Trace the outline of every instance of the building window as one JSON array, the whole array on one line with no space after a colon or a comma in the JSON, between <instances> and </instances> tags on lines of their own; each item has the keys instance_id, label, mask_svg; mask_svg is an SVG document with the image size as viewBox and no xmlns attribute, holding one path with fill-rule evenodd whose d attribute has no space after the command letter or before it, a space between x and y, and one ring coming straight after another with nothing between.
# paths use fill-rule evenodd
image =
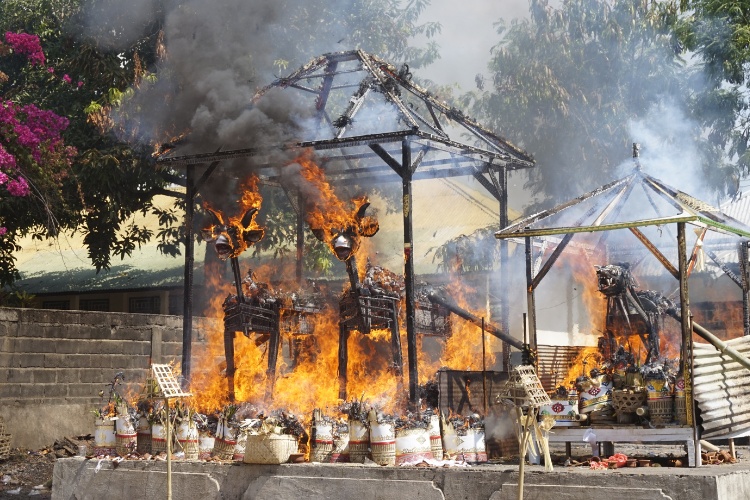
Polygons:
<instances>
[{"instance_id":1,"label":"building window","mask_svg":"<svg viewBox=\"0 0 750 500\"><path fill-rule=\"evenodd\" d=\"M160 314L160 296L151 296L149 297L134 297L129 299L129 312L132 313L155 314Z\"/></svg>"},{"instance_id":2,"label":"building window","mask_svg":"<svg viewBox=\"0 0 750 500\"><path fill-rule=\"evenodd\" d=\"M178 316L183 314L184 304L183 296L174 294L175 293L169 293L169 314L172 315L178 315Z\"/></svg>"},{"instance_id":3,"label":"building window","mask_svg":"<svg viewBox=\"0 0 750 500\"><path fill-rule=\"evenodd\" d=\"M98 311L109 312L109 299L81 299L79 303L79 309L87 311Z\"/></svg>"},{"instance_id":4,"label":"building window","mask_svg":"<svg viewBox=\"0 0 750 500\"><path fill-rule=\"evenodd\" d=\"M42 309L47 309L70 310L70 300L51 300L47 301L42 301Z\"/></svg>"}]
</instances>

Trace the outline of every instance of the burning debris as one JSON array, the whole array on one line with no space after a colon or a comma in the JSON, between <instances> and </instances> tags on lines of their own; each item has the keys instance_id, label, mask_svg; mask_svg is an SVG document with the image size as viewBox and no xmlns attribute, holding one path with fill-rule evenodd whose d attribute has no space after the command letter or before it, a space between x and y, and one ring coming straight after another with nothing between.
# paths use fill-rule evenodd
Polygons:
<instances>
[{"instance_id":1,"label":"burning debris","mask_svg":"<svg viewBox=\"0 0 750 500\"><path fill-rule=\"evenodd\" d=\"M628 262L603 266L596 266L596 271L599 291L607 298L607 331L614 329L617 320L624 321L630 333L637 333L646 349L645 364L658 360L660 356L660 333L663 327L663 316L669 311L675 309L675 305L667 298L655 291L637 289L638 284L630 272ZM641 321L636 323L636 318Z\"/></svg>"}]
</instances>

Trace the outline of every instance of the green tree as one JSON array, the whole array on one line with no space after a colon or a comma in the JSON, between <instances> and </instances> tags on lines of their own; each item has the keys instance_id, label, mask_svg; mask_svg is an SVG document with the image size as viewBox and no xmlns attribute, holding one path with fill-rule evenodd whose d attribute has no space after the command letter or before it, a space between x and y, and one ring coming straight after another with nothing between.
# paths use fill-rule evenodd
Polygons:
<instances>
[{"instance_id":1,"label":"green tree","mask_svg":"<svg viewBox=\"0 0 750 500\"><path fill-rule=\"evenodd\" d=\"M694 53L701 66L706 85L704 90L695 94L693 105L703 125L712 148L726 154L727 158L736 168L737 175L750 174L750 152L748 146L750 139L750 95L748 91L747 65L750 60L750 4L740 0L719 1L715 0L684 0L680 3L687 14L678 23L676 31L686 50Z\"/></svg>"},{"instance_id":2,"label":"green tree","mask_svg":"<svg viewBox=\"0 0 750 500\"><path fill-rule=\"evenodd\" d=\"M271 81L271 76L294 67L321 52L359 48L420 65L428 63L438 57L435 44L416 50L409 41L418 34L433 35L440 26L416 22L428 1L424 0L397 1L358 0L354 2L286 2L226 0L222 2L143 0L125 2L110 0L4 0L0 5L0 32L38 34L47 57L46 68L25 69L15 63L0 66L7 78L0 86L5 98L21 105L35 103L69 119L64 139L78 151L70 173L57 187L41 190L39 196L25 200L25 212L15 219L16 228L2 243L7 246L0 273L0 282L7 284L17 278L12 255L18 237L31 233L39 238L52 237L64 230L82 231L92 264L99 270L109 268L112 257L124 257L149 240L159 238L161 250L176 255L180 252L182 201L170 186L184 184L183 174L157 166L152 155L154 148L194 129L190 117L222 89L227 79L201 79L215 69L223 70L243 98L252 94L255 88ZM156 234L143 226L126 222L141 211L156 210L150 202L157 193L175 195L175 208L157 213L162 226ZM293 216L285 209L284 224L269 226L269 243L282 251L291 245ZM238 108L232 100L218 99L226 104L215 117L231 119ZM198 44L181 51L191 39ZM211 136L196 139L211 144ZM255 32L264 32L263 38L254 37ZM224 53L235 59L215 56ZM227 145L212 143L213 148Z\"/></svg>"},{"instance_id":3,"label":"green tree","mask_svg":"<svg viewBox=\"0 0 750 500\"><path fill-rule=\"evenodd\" d=\"M0 87L4 98L19 105L39 105L66 118L69 123L64 133L65 142L79 151L67 175L56 183L35 183L34 195L17 201L15 211L1 214L5 220L12 218L13 226L3 243L15 248L18 237L31 234L38 238L54 237L62 230L82 231L92 264L99 270L109 268L112 256L128 256L135 248L153 237L150 231L135 224L125 223L137 212L151 209L150 201L155 194L162 193L170 178L169 173L155 168L146 148L131 146L117 138L103 122L106 116L90 108L92 102L112 107L120 95L137 81L140 67L153 60L153 52L143 48L155 44L154 32L158 25L145 32L126 51L103 48L89 38L81 37L82 3L78 0L8 0L0 4L0 32L36 34L40 39L46 56L45 65L23 66L12 58L0 67L6 76ZM18 278L11 253L3 253L0 282L7 284ZM174 242L165 241L165 250L175 251ZM165 223L177 220L164 215Z\"/></svg>"},{"instance_id":4,"label":"green tree","mask_svg":"<svg viewBox=\"0 0 750 500\"><path fill-rule=\"evenodd\" d=\"M682 46L673 29L679 18L678 5L673 1L655 2L624 0L570 0L553 9L546 0L530 0L530 18L497 26L502 39L494 49L490 67L492 85L488 89L475 91L463 97L464 104L473 106L474 114L533 154L538 166L529 172L529 185L542 204L548 204L577 195L622 175L617 169L628 156L633 139L628 124L634 120L645 119L656 107L670 105L690 117L691 98L696 92L694 74L681 58ZM721 188L726 178L726 169L716 162L716 149L702 148L704 173L713 188ZM700 123L685 120L683 133L698 142L705 142Z\"/></svg>"}]
</instances>

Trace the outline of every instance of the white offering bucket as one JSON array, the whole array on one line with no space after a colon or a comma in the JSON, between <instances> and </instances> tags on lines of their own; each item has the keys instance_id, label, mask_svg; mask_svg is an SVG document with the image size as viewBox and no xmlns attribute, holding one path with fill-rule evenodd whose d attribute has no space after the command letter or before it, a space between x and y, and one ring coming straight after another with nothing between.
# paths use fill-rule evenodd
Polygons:
<instances>
[{"instance_id":1,"label":"white offering bucket","mask_svg":"<svg viewBox=\"0 0 750 500\"><path fill-rule=\"evenodd\" d=\"M605 374L599 376L594 379L592 385L586 390L579 391L579 403L580 413L588 413L603 410L612 404L612 397L613 383L609 377Z\"/></svg>"},{"instance_id":2,"label":"white offering bucket","mask_svg":"<svg viewBox=\"0 0 750 500\"><path fill-rule=\"evenodd\" d=\"M470 428L466 430L466 435L457 435L458 441L456 452L457 458L462 459L467 462L476 462L477 458L475 430Z\"/></svg>"},{"instance_id":3,"label":"white offering bucket","mask_svg":"<svg viewBox=\"0 0 750 500\"><path fill-rule=\"evenodd\" d=\"M431 450L434 460L443 460L443 448L440 427L440 420L438 415L432 415L430 419L429 433Z\"/></svg>"},{"instance_id":4,"label":"white offering bucket","mask_svg":"<svg viewBox=\"0 0 750 500\"><path fill-rule=\"evenodd\" d=\"M395 465L396 452L395 445L395 425L391 422L377 423L371 423L370 430L370 444L373 461L379 465Z\"/></svg>"},{"instance_id":5,"label":"white offering bucket","mask_svg":"<svg viewBox=\"0 0 750 500\"><path fill-rule=\"evenodd\" d=\"M350 462L350 457L349 438L350 440L349 431L345 432L339 431L338 435L334 436L333 441L333 449L331 455L331 463L346 463Z\"/></svg>"},{"instance_id":6,"label":"white offering bucket","mask_svg":"<svg viewBox=\"0 0 750 500\"><path fill-rule=\"evenodd\" d=\"M237 443L237 437L238 429L233 427L228 426L224 420L219 420L213 452L213 455L221 460L230 460L233 458L235 447Z\"/></svg>"},{"instance_id":7,"label":"white offering bucket","mask_svg":"<svg viewBox=\"0 0 750 500\"><path fill-rule=\"evenodd\" d=\"M429 430L426 428L414 428L410 429L400 429L395 431L395 465L407 464L415 464L427 459L433 459Z\"/></svg>"},{"instance_id":8,"label":"white offering bucket","mask_svg":"<svg viewBox=\"0 0 750 500\"><path fill-rule=\"evenodd\" d=\"M114 421L109 418L97 418L95 422L95 428L94 455L113 455L117 452L115 450L116 444L116 438L115 425Z\"/></svg>"},{"instance_id":9,"label":"white offering bucket","mask_svg":"<svg viewBox=\"0 0 750 500\"><path fill-rule=\"evenodd\" d=\"M332 461L332 454L334 445L333 434L333 423L325 420L313 420L311 431L311 438L310 442L311 446L310 457L310 462L316 462L327 463Z\"/></svg>"},{"instance_id":10,"label":"white offering bucket","mask_svg":"<svg viewBox=\"0 0 750 500\"><path fill-rule=\"evenodd\" d=\"M577 399L577 395L572 395L567 399L552 399L549 405L541 405L539 413L541 416L550 415L554 418L556 426L580 426L580 419L577 418L579 414L579 404Z\"/></svg>"},{"instance_id":11,"label":"white offering bucket","mask_svg":"<svg viewBox=\"0 0 750 500\"><path fill-rule=\"evenodd\" d=\"M137 431L137 452L141 454L152 453L151 446L151 424L146 416L141 416L139 419Z\"/></svg>"},{"instance_id":12,"label":"white offering bucket","mask_svg":"<svg viewBox=\"0 0 750 500\"><path fill-rule=\"evenodd\" d=\"M166 426L161 423L156 422L152 424L151 431L151 453L155 455L167 451L167 437Z\"/></svg>"},{"instance_id":13,"label":"white offering bucket","mask_svg":"<svg viewBox=\"0 0 750 500\"><path fill-rule=\"evenodd\" d=\"M356 463L364 463L366 458L369 456L370 431L366 424L359 420L353 420L349 419L349 451L350 461Z\"/></svg>"},{"instance_id":14,"label":"white offering bucket","mask_svg":"<svg viewBox=\"0 0 750 500\"><path fill-rule=\"evenodd\" d=\"M488 456L486 450L485 435L485 431L482 429L474 429L474 437L476 456L476 463L484 463L488 461Z\"/></svg>"},{"instance_id":15,"label":"white offering bucket","mask_svg":"<svg viewBox=\"0 0 750 500\"><path fill-rule=\"evenodd\" d=\"M176 430L176 435L178 446L178 448L184 452L186 460L197 460L199 455L199 439L198 430L195 424L192 420L184 420L179 423Z\"/></svg>"},{"instance_id":16,"label":"white offering bucket","mask_svg":"<svg viewBox=\"0 0 750 500\"><path fill-rule=\"evenodd\" d=\"M124 456L134 451L137 446L137 434L132 420L129 415L126 413L118 416L115 421L116 443L116 451L120 456Z\"/></svg>"},{"instance_id":17,"label":"white offering bucket","mask_svg":"<svg viewBox=\"0 0 750 500\"><path fill-rule=\"evenodd\" d=\"M451 459L462 458L457 456L459 452L459 446L461 442L461 437L457 435L453 425L449 422L443 421L443 431L442 442L444 455Z\"/></svg>"},{"instance_id":18,"label":"white offering bucket","mask_svg":"<svg viewBox=\"0 0 750 500\"><path fill-rule=\"evenodd\" d=\"M199 459L204 460L208 460L211 456L213 452L215 445L215 437L211 435L209 431L199 431Z\"/></svg>"}]
</instances>

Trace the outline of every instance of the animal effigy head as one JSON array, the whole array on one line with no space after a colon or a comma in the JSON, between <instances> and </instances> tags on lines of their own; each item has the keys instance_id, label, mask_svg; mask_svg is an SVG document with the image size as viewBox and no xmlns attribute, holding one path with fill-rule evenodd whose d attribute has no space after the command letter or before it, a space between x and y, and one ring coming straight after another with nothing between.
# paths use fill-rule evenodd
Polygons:
<instances>
[{"instance_id":1,"label":"animal effigy head","mask_svg":"<svg viewBox=\"0 0 750 500\"><path fill-rule=\"evenodd\" d=\"M343 220L331 221L327 224L311 222L311 229L316 238L329 246L337 258L342 261L347 261L356 253L360 245L360 237L372 237L379 231L379 225L376 218L364 215L370 203L364 198L355 201L357 207L352 216L351 214Z\"/></svg>"},{"instance_id":2,"label":"animal effigy head","mask_svg":"<svg viewBox=\"0 0 750 500\"><path fill-rule=\"evenodd\" d=\"M265 233L265 229L259 226L254 220L259 208L252 207L236 218L228 218L219 210L214 209L205 202L203 207L215 216L216 224L202 230L204 242L213 242L219 258L223 260L236 257L249 247L262 239Z\"/></svg>"},{"instance_id":3,"label":"animal effigy head","mask_svg":"<svg viewBox=\"0 0 750 500\"><path fill-rule=\"evenodd\" d=\"M628 287L636 285L635 281L632 276L629 270L629 264L624 263L612 264L605 266L595 266L596 270L598 286L598 290L606 296L613 296L624 293Z\"/></svg>"}]
</instances>

